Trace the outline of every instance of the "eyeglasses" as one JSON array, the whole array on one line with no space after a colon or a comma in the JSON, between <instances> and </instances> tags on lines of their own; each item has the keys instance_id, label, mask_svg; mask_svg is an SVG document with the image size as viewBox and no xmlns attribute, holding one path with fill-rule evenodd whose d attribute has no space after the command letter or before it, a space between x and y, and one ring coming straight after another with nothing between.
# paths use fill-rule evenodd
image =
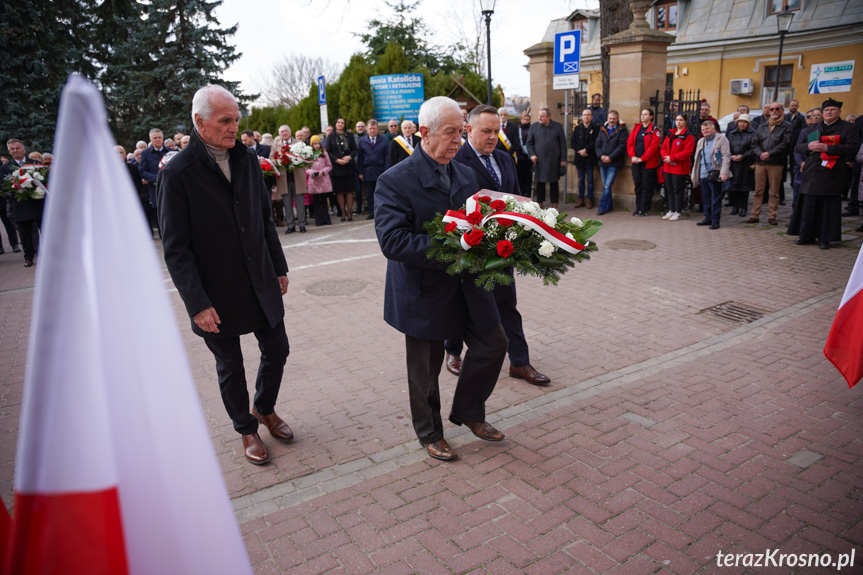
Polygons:
<instances>
[{"instance_id":1,"label":"eyeglasses","mask_svg":"<svg viewBox=\"0 0 863 575\"><path fill-rule=\"evenodd\" d=\"M780 106L778 107L773 107L769 109L772 111L783 111L784 109L784 108Z\"/></svg>"}]
</instances>

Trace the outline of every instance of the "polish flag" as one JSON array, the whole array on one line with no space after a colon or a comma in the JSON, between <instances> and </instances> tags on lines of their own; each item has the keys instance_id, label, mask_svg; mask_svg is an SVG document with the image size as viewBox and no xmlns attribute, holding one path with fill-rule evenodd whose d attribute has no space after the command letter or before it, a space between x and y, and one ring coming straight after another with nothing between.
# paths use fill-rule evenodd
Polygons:
<instances>
[{"instance_id":1,"label":"polish flag","mask_svg":"<svg viewBox=\"0 0 863 575\"><path fill-rule=\"evenodd\" d=\"M42 241L39 252L16 463L14 514L3 566L4 573L57 575L248 574L252 572L198 399L157 254L128 171L114 149L102 98L96 88L80 77L72 76L62 93Z\"/></svg>"},{"instance_id":2,"label":"polish flag","mask_svg":"<svg viewBox=\"0 0 863 575\"><path fill-rule=\"evenodd\" d=\"M861 250L852 271L838 311L835 317L824 348L824 354L841 373L851 388L863 377L863 294L860 293L863 288L863 250Z\"/></svg>"}]
</instances>

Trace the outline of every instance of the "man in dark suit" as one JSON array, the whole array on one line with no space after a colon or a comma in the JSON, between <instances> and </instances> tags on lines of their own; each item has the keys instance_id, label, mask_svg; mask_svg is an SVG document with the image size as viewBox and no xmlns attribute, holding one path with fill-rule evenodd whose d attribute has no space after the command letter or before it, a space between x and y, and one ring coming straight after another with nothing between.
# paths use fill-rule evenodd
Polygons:
<instances>
[{"instance_id":1,"label":"man in dark suit","mask_svg":"<svg viewBox=\"0 0 863 575\"><path fill-rule=\"evenodd\" d=\"M459 425L464 424L479 438L497 442L505 436L485 421L485 402L492 393L506 353L507 341L492 294L476 286L472 276L450 276L446 271L447 265L425 257L432 242L422 226L440 213L459 209L480 187L472 170L451 160L459 149L462 118L457 102L445 97L434 97L423 103L418 114L422 144L408 159L388 170L379 178L376 191L375 228L382 252L388 260L384 304L384 320L405 335L408 383L412 421L416 435L431 457L448 461L456 457L444 438L440 410L439 376L444 356L444 339L463 334L468 346L452 402L450 421Z\"/></svg>"},{"instance_id":2,"label":"man in dark suit","mask_svg":"<svg viewBox=\"0 0 863 575\"><path fill-rule=\"evenodd\" d=\"M389 147L391 145L389 140L379 134L378 121L371 119L366 123L367 127L366 134L359 139L359 146L357 156L357 164L358 176L363 182L369 209L369 214L366 219L372 220L374 216L374 196L377 180L387 167L390 152Z\"/></svg>"},{"instance_id":3,"label":"man in dark suit","mask_svg":"<svg viewBox=\"0 0 863 575\"><path fill-rule=\"evenodd\" d=\"M402 134L391 139L389 150L389 156L387 168L391 167L408 158L421 143L421 139L415 132L415 128L413 122L409 120L406 120L401 123Z\"/></svg>"},{"instance_id":4,"label":"man in dark suit","mask_svg":"<svg viewBox=\"0 0 863 575\"><path fill-rule=\"evenodd\" d=\"M38 235L38 229L41 218L44 200L28 200L18 201L11 194L7 197L0 196L0 217L6 230L13 252L19 253L24 247L25 267L31 267L34 263L36 244L34 233ZM22 166L35 163L27 158L26 149L21 141L13 138L8 140L6 144L10 155L10 161L0 167L0 182ZM18 237L19 233L21 238L19 247ZM1 244L0 253L4 253Z\"/></svg>"},{"instance_id":5,"label":"man in dark suit","mask_svg":"<svg viewBox=\"0 0 863 575\"><path fill-rule=\"evenodd\" d=\"M246 130L241 133L241 140L244 145L253 150L256 156L267 158L269 158L271 149L270 146L262 144L255 139L255 133L251 130Z\"/></svg>"},{"instance_id":6,"label":"man in dark suit","mask_svg":"<svg viewBox=\"0 0 863 575\"><path fill-rule=\"evenodd\" d=\"M518 126L514 123L509 121L509 115L505 107L497 109L500 121L500 128L496 148L510 154L515 160L515 155L518 144Z\"/></svg>"},{"instance_id":7,"label":"man in dark suit","mask_svg":"<svg viewBox=\"0 0 863 575\"><path fill-rule=\"evenodd\" d=\"M156 215L156 207L157 203L156 194L156 184L160 169L159 166L162 159L169 150L163 146L164 137L162 132L158 127L150 130L149 136L150 140L150 146L145 149L141 154L141 160L139 166L139 174L144 182L146 182L148 188L150 208L147 215L151 227L158 227L158 221Z\"/></svg>"},{"instance_id":8,"label":"man in dark suit","mask_svg":"<svg viewBox=\"0 0 863 575\"><path fill-rule=\"evenodd\" d=\"M516 173L515 164L510 154L495 147L497 142L500 128L496 118L497 112L492 106L481 105L474 108L468 116L468 143L462 146L453 160L474 170L480 189L489 189L512 195L521 195ZM493 291L501 322L509 341L508 352L511 364L509 370L510 377L525 380L534 385L547 385L551 380L533 368L530 363L528 346L524 335L521 316L517 309L516 285L514 281L508 286L498 285ZM460 337L445 340L447 370L456 375L460 375L463 341ZM513 269L507 268L511 275Z\"/></svg>"},{"instance_id":9,"label":"man in dark suit","mask_svg":"<svg viewBox=\"0 0 863 575\"><path fill-rule=\"evenodd\" d=\"M167 164L159 176L158 198L165 259L168 269L192 321L192 332L202 337L215 357L222 400L237 432L241 434L245 456L253 464L263 464L269 460L269 454L257 432L259 422L267 427L274 438L289 442L293 437L290 427L274 412L289 347L284 322L284 304L282 298L288 289L287 266L272 217L270 192L264 183L257 159L251 150L236 140L240 113L235 97L221 86L209 85L195 93L192 106L194 126L188 147ZM255 387L254 406L250 414L240 335L252 332L258 340L261 356Z\"/></svg>"}]
</instances>

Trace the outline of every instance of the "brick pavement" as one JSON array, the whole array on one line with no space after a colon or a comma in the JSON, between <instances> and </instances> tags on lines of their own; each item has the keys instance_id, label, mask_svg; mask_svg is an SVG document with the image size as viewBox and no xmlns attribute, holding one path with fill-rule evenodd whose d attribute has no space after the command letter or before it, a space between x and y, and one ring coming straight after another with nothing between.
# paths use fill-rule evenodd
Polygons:
<instances>
[{"instance_id":1,"label":"brick pavement","mask_svg":"<svg viewBox=\"0 0 863 575\"><path fill-rule=\"evenodd\" d=\"M545 390L506 377L506 366L489 404L490 420L507 432L507 441L490 445L449 424L446 432L461 458L449 464L428 459L413 438L407 407L402 336L383 323L381 313L385 263L368 222L341 224L282 237L292 272L286 307L292 350L278 407L299 438L287 446L265 438L274 462L259 469L246 463L216 389L212 356L191 332L177 294L171 294L211 433L256 573L371 573L745 573L745 568L716 568L716 552L765 551L846 553L857 547L855 572L863 572L863 482L860 389L850 389L820 352L861 241L853 232L843 246L827 251L797 246L778 227L747 225L728 215L716 232L694 226L695 218L672 223L615 212L605 215L598 254L550 289L533 279L518 279L520 305L534 365L554 379ZM13 254L0 255L0 427L0 495L9 502L33 277ZM701 311L729 300L763 310L765 318L739 327ZM316 283L359 279L366 287L353 295L325 297L310 294ZM658 247L645 251L613 250L603 245L613 239L649 240ZM445 414L455 378L442 374ZM243 346L254 358L254 339L248 337ZM848 218L842 228L853 229L859 223Z\"/></svg>"}]
</instances>

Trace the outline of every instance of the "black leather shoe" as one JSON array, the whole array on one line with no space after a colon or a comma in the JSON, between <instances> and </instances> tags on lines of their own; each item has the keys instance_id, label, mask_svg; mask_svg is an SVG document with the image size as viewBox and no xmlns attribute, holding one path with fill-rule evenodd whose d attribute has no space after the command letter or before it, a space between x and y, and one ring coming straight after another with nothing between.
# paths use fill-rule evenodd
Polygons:
<instances>
[{"instance_id":1,"label":"black leather shoe","mask_svg":"<svg viewBox=\"0 0 863 575\"><path fill-rule=\"evenodd\" d=\"M287 227L284 233L284 234L288 234L296 232L295 231L295 227L293 226L289 226L291 227Z\"/></svg>"},{"instance_id":2,"label":"black leather shoe","mask_svg":"<svg viewBox=\"0 0 863 575\"><path fill-rule=\"evenodd\" d=\"M845 208L847 209L842 212L841 216L846 217L858 216L859 215L859 211Z\"/></svg>"},{"instance_id":3,"label":"black leather shoe","mask_svg":"<svg viewBox=\"0 0 863 575\"><path fill-rule=\"evenodd\" d=\"M436 442L427 444L421 442L421 443L431 457L439 460L448 461L455 459L457 457L448 444L445 439L441 439Z\"/></svg>"},{"instance_id":4,"label":"black leather shoe","mask_svg":"<svg viewBox=\"0 0 863 575\"><path fill-rule=\"evenodd\" d=\"M709 229L712 230L719 229L720 227L720 226L719 222L715 222L710 224Z\"/></svg>"},{"instance_id":5,"label":"black leather shoe","mask_svg":"<svg viewBox=\"0 0 863 575\"><path fill-rule=\"evenodd\" d=\"M456 425L464 425L470 429L473 434L483 440L496 442L504 439L505 435L486 421L480 422L472 422L462 421L450 415L449 420Z\"/></svg>"},{"instance_id":6,"label":"black leather shoe","mask_svg":"<svg viewBox=\"0 0 863 575\"><path fill-rule=\"evenodd\" d=\"M820 242L819 247L821 248L819 249L825 250L830 248L830 246L829 242Z\"/></svg>"},{"instance_id":7,"label":"black leather shoe","mask_svg":"<svg viewBox=\"0 0 863 575\"><path fill-rule=\"evenodd\" d=\"M30 267L34 266L34 260L30 259L25 259L24 266L25 267Z\"/></svg>"},{"instance_id":8,"label":"black leather shoe","mask_svg":"<svg viewBox=\"0 0 863 575\"><path fill-rule=\"evenodd\" d=\"M305 226L301 226L300 225L299 230L301 233L305 233L306 232L306 228Z\"/></svg>"},{"instance_id":9,"label":"black leather shoe","mask_svg":"<svg viewBox=\"0 0 863 575\"><path fill-rule=\"evenodd\" d=\"M863 225L862 225L855 229L856 232L863 232Z\"/></svg>"},{"instance_id":10,"label":"black leather shoe","mask_svg":"<svg viewBox=\"0 0 863 575\"><path fill-rule=\"evenodd\" d=\"M527 365L517 367L510 364L509 373L510 377L517 379L522 379L534 385L546 385L550 383L550 378L534 369L530 364L525 364Z\"/></svg>"},{"instance_id":11,"label":"black leather shoe","mask_svg":"<svg viewBox=\"0 0 863 575\"><path fill-rule=\"evenodd\" d=\"M20 246L17 244L12 246L12 251L15 253L19 253L21 250Z\"/></svg>"},{"instance_id":12,"label":"black leather shoe","mask_svg":"<svg viewBox=\"0 0 863 575\"><path fill-rule=\"evenodd\" d=\"M250 463L257 465L263 465L269 461L269 455L266 447L257 433L246 435L242 435L242 440L245 456Z\"/></svg>"},{"instance_id":13,"label":"black leather shoe","mask_svg":"<svg viewBox=\"0 0 863 575\"><path fill-rule=\"evenodd\" d=\"M711 221L708 219L704 219L696 223L697 226L706 226L711 224Z\"/></svg>"},{"instance_id":14,"label":"black leather shoe","mask_svg":"<svg viewBox=\"0 0 863 575\"><path fill-rule=\"evenodd\" d=\"M815 243L816 242L809 240L799 239L795 242L797 246L798 245L811 245Z\"/></svg>"},{"instance_id":15,"label":"black leather shoe","mask_svg":"<svg viewBox=\"0 0 863 575\"><path fill-rule=\"evenodd\" d=\"M451 355L447 353L445 362L447 370L454 375L458 376L460 373L462 360L460 355Z\"/></svg>"}]
</instances>

